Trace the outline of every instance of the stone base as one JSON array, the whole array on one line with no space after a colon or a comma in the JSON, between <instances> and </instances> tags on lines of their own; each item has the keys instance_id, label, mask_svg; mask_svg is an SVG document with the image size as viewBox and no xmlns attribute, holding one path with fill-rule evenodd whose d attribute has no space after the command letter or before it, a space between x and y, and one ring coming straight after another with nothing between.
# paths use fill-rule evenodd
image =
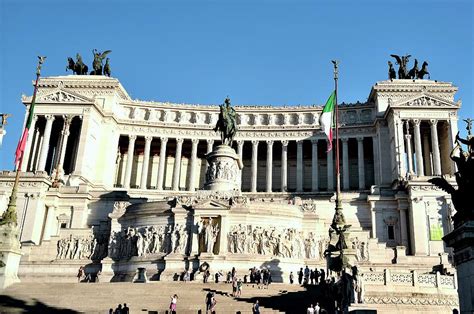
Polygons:
<instances>
[{"instance_id":1,"label":"stone base","mask_svg":"<svg viewBox=\"0 0 474 314\"><path fill-rule=\"evenodd\" d=\"M235 190L240 191L241 181L241 170L243 166L242 162L234 150L234 149L227 145L220 145L215 147L213 151L206 156L209 166L206 175L206 182L204 185L204 190L219 191L233 191Z\"/></svg>"},{"instance_id":2,"label":"stone base","mask_svg":"<svg viewBox=\"0 0 474 314\"><path fill-rule=\"evenodd\" d=\"M187 270L192 271L192 266L190 267L187 257L181 254L169 254L164 258L165 268L159 276L160 281L180 281L183 273Z\"/></svg>"},{"instance_id":3,"label":"stone base","mask_svg":"<svg viewBox=\"0 0 474 314\"><path fill-rule=\"evenodd\" d=\"M21 282L18 276L18 272L20 261L22 255L20 247L20 243L18 239L18 229L16 224L7 224L3 225L0 225L0 289L3 289L15 283Z\"/></svg>"}]
</instances>

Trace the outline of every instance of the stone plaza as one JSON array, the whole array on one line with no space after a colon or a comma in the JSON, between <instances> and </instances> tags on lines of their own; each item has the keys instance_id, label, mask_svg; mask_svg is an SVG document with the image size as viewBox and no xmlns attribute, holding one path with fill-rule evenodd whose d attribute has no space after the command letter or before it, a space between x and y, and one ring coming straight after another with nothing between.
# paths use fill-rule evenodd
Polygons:
<instances>
[{"instance_id":1,"label":"stone plaza","mask_svg":"<svg viewBox=\"0 0 474 314\"><path fill-rule=\"evenodd\" d=\"M187 271L193 280L201 280L206 267L213 274L234 267L241 278L253 267L270 269L274 282L288 284L290 272L296 273L302 267L326 269L325 251L329 244L328 230L334 215L336 182L334 149L328 153L328 143L319 123L322 106L235 106L238 131L231 147L224 145L214 129L219 116L219 106L133 100L116 78L73 75L40 78L34 117L22 165L17 206L22 254L18 275L22 283L73 283L80 265L92 279L100 272L100 282L177 281ZM363 279L365 290L364 302L368 307L402 312L448 313L458 306L457 281L447 248L441 238L453 230L451 217L455 212L450 196L427 181L442 174L453 184L456 166L449 157L458 129L458 112L462 103L454 99L457 89L452 83L429 80L394 79L374 83L365 102L343 103L339 105L342 206L346 221L351 227L347 240L349 252ZM6 210L16 172L4 171L0 173L0 210ZM22 101L27 108L32 98L24 95Z\"/></svg>"}]
</instances>

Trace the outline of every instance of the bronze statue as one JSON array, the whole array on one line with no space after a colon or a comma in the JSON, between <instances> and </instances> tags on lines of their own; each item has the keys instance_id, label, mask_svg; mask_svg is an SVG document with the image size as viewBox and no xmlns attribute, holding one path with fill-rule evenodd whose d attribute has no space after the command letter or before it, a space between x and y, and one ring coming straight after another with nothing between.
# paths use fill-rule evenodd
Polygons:
<instances>
[{"instance_id":1,"label":"bronze statue","mask_svg":"<svg viewBox=\"0 0 474 314\"><path fill-rule=\"evenodd\" d=\"M76 55L76 62L70 57L68 57L68 64L66 68L66 71L71 70L73 71L73 74L82 75L86 75L88 71L88 66L83 63L81 55L78 52Z\"/></svg>"},{"instance_id":2,"label":"bronze statue","mask_svg":"<svg viewBox=\"0 0 474 314\"><path fill-rule=\"evenodd\" d=\"M397 60L397 64L399 65L398 76L399 79L405 79L409 78L407 71L407 65L411 56L411 55L400 56L392 54L390 55Z\"/></svg>"},{"instance_id":3,"label":"bronze statue","mask_svg":"<svg viewBox=\"0 0 474 314\"><path fill-rule=\"evenodd\" d=\"M466 129L468 132L468 136L471 136L472 134L472 123L474 120L470 118L462 120L465 121L467 124Z\"/></svg>"},{"instance_id":4,"label":"bronze statue","mask_svg":"<svg viewBox=\"0 0 474 314\"><path fill-rule=\"evenodd\" d=\"M427 68L428 64L425 60L422 65L422 67L420 71L418 72L417 77L419 79L423 79L424 75L428 75L428 79L430 79L430 75Z\"/></svg>"},{"instance_id":5,"label":"bronze statue","mask_svg":"<svg viewBox=\"0 0 474 314\"><path fill-rule=\"evenodd\" d=\"M415 59L413 68L408 72L408 75L410 79L416 79L419 72L418 65L418 61L419 60Z\"/></svg>"},{"instance_id":6,"label":"bronze statue","mask_svg":"<svg viewBox=\"0 0 474 314\"><path fill-rule=\"evenodd\" d=\"M111 71L109 61L109 57L108 59L107 57L106 62L104 66L104 75L108 76L109 78L111 75Z\"/></svg>"},{"instance_id":7,"label":"bronze statue","mask_svg":"<svg viewBox=\"0 0 474 314\"><path fill-rule=\"evenodd\" d=\"M455 140L456 145L451 153L450 158L456 163L458 170L455 174L455 176L458 188L456 189L443 177L437 177L427 180L451 195L453 204L457 212L453 217L455 228L468 219L474 219L474 211L472 207L471 195L474 190L474 137L469 134L467 139L460 138L458 133ZM468 145L468 151L464 152L462 149L461 144ZM468 121L468 129L470 125Z\"/></svg>"},{"instance_id":8,"label":"bronze statue","mask_svg":"<svg viewBox=\"0 0 474 314\"><path fill-rule=\"evenodd\" d=\"M1 118L1 126L3 126L7 125L7 118L11 116L11 114L0 114Z\"/></svg>"},{"instance_id":9,"label":"bronze statue","mask_svg":"<svg viewBox=\"0 0 474 314\"><path fill-rule=\"evenodd\" d=\"M93 75L102 75L103 67L103 61L107 55L108 54L112 51L111 50L107 50L102 53L98 51L96 50L98 49L93 49L92 51L94 56L93 65L93 72L92 70L90 74Z\"/></svg>"},{"instance_id":10,"label":"bronze statue","mask_svg":"<svg viewBox=\"0 0 474 314\"><path fill-rule=\"evenodd\" d=\"M232 145L233 139L237 130L236 125L236 114L235 110L231 106L230 100L228 97L225 99L225 103L219 106L220 108L219 118L214 129L215 132L220 131L222 144L230 146Z\"/></svg>"},{"instance_id":11,"label":"bronze statue","mask_svg":"<svg viewBox=\"0 0 474 314\"><path fill-rule=\"evenodd\" d=\"M391 61L388 61L389 69L388 75L390 80L396 79L396 72Z\"/></svg>"}]
</instances>

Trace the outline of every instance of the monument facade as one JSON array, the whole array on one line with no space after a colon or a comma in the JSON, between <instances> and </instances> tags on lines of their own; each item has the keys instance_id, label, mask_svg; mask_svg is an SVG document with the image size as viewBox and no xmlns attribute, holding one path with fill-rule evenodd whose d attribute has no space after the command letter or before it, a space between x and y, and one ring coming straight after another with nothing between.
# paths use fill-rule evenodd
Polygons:
<instances>
[{"instance_id":1,"label":"monument facade","mask_svg":"<svg viewBox=\"0 0 474 314\"><path fill-rule=\"evenodd\" d=\"M222 106L133 100L118 80L110 77L72 75L42 78L39 83L34 120L24 156L17 207L22 252L19 274L22 281L72 281L79 265L86 265L89 272L102 271L102 280L133 281L139 267L153 280L168 280L187 270L200 279L203 265L209 265L211 272L235 268L244 275L252 266L270 268L274 280L287 282L289 274L304 266L326 268L324 253L329 240L328 231L334 214L335 158L319 125L322 106L234 106L237 132L227 141L214 131ZM448 260L449 250L440 239L452 230L452 197L427 181L434 176L443 175L454 184L455 164L449 157L457 131L458 112L461 103L455 99L457 88L451 83L428 80L393 79L378 82L371 88L367 101L339 105L342 182L342 205L346 222L352 226L347 243L355 258L366 289L365 300L374 303L429 305L441 312L457 306L456 280ZM0 209L5 210L14 180L14 172L3 171L0 176ZM432 267L441 263L445 269L440 273L432 272ZM28 107L32 97L23 96L22 101Z\"/></svg>"}]
</instances>

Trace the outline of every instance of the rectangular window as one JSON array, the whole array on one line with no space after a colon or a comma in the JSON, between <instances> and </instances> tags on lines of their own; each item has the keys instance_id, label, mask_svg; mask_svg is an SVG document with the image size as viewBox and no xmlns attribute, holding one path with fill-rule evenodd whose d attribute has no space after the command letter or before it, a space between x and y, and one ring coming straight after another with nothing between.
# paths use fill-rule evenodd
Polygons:
<instances>
[{"instance_id":1,"label":"rectangular window","mask_svg":"<svg viewBox=\"0 0 474 314\"><path fill-rule=\"evenodd\" d=\"M63 222L65 223L61 223L61 229L63 229L67 228L67 223Z\"/></svg>"}]
</instances>

